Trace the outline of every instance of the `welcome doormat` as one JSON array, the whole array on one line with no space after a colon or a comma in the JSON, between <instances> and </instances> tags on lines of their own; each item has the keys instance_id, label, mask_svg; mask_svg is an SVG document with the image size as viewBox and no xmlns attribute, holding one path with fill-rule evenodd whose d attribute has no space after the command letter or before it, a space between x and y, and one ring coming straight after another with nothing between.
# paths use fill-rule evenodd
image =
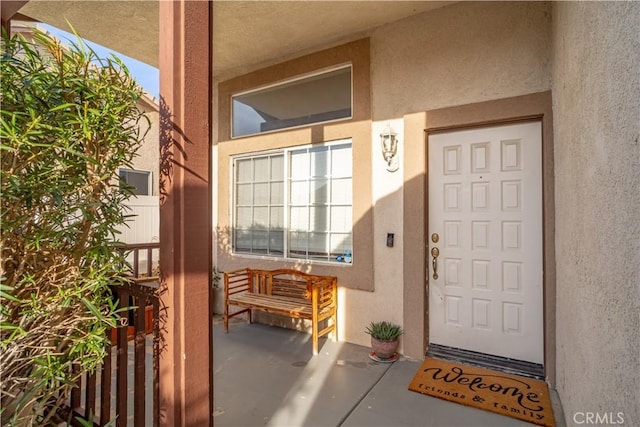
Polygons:
<instances>
[{"instance_id":1,"label":"welcome doormat","mask_svg":"<svg viewBox=\"0 0 640 427\"><path fill-rule=\"evenodd\" d=\"M554 427L555 425L548 388L543 381L507 374L470 366L455 362L426 358L411 382L409 386L409 390L465 405L479 408L515 418L543 426Z\"/></svg>"}]
</instances>

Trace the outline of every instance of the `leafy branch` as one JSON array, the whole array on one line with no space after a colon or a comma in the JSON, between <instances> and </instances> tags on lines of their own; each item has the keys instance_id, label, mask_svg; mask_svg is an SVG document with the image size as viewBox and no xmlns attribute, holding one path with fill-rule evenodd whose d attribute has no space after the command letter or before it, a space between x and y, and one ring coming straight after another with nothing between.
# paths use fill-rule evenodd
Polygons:
<instances>
[{"instance_id":1,"label":"leafy branch","mask_svg":"<svg viewBox=\"0 0 640 427\"><path fill-rule=\"evenodd\" d=\"M19 36L2 39L0 70L1 102L0 123L0 181L2 197L0 207L0 356L3 365L0 380L0 425L45 425L51 423L56 410L82 373L94 370L107 355L110 347L107 334L119 315L109 287L121 283L126 267L123 255L115 249L119 225L125 222L122 206L129 194L120 189L117 173L119 167L129 167L143 139L141 120L148 120L136 106L142 92L119 59L114 57L102 59L80 42L65 47L45 33L35 31L32 41Z\"/></svg>"}]
</instances>

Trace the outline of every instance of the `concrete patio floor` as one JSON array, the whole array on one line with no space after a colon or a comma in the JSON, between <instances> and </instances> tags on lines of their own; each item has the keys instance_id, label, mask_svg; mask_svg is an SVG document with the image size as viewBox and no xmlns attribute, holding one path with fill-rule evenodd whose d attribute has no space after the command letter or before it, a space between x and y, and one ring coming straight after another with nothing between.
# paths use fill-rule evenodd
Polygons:
<instances>
[{"instance_id":1,"label":"concrete patio floor","mask_svg":"<svg viewBox=\"0 0 640 427\"><path fill-rule=\"evenodd\" d=\"M481 426L533 426L528 423L493 413L460 405L409 391L408 386L421 361L403 358L392 364L374 362L368 356L370 349L356 345L323 339L320 343L320 355L312 356L310 334L237 320L231 322L229 335L225 333L220 317L214 320L214 425L219 426L278 426ZM552 392L557 426L565 426L556 393Z\"/></svg>"}]
</instances>

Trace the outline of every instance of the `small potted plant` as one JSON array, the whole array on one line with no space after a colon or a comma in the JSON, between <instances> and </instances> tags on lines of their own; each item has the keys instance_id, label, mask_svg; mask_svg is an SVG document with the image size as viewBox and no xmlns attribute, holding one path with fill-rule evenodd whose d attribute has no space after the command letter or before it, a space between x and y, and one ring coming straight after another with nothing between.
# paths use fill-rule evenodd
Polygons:
<instances>
[{"instance_id":1,"label":"small potted plant","mask_svg":"<svg viewBox=\"0 0 640 427\"><path fill-rule=\"evenodd\" d=\"M403 331L399 325L386 321L372 321L368 327L367 325L365 332L371 336L371 343L372 351L370 356L373 360L385 362L393 361L397 360L398 356L396 352L399 338Z\"/></svg>"}]
</instances>

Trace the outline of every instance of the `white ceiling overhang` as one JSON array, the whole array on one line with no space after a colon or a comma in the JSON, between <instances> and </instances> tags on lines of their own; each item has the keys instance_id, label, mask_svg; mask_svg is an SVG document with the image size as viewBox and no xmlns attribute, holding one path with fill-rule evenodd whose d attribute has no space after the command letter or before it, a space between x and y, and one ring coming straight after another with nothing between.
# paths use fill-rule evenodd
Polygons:
<instances>
[{"instance_id":1,"label":"white ceiling overhang","mask_svg":"<svg viewBox=\"0 0 640 427\"><path fill-rule=\"evenodd\" d=\"M215 1L213 9L213 42L214 73L217 77L241 73L251 69L255 65L293 56L297 53L321 48L359 34L364 35L373 28L452 3L435 1ZM104 0L100 1L70 1L30 0L17 13L62 29L68 29L67 20L82 37L105 46L153 66L158 66L159 29L158 1L141 0L137 1Z\"/></svg>"}]
</instances>

